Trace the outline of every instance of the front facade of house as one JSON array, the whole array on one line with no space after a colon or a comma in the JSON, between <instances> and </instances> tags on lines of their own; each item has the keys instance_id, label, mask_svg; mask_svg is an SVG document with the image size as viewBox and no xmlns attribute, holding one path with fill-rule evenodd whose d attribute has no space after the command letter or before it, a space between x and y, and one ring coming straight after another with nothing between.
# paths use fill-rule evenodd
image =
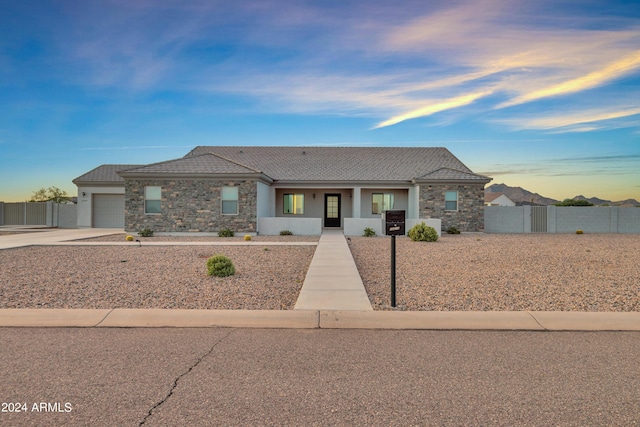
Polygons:
<instances>
[{"instance_id":1,"label":"front facade of house","mask_svg":"<svg viewBox=\"0 0 640 427\"><path fill-rule=\"evenodd\" d=\"M225 227L239 233L277 234L284 229L297 234L320 234L323 228L342 228L347 235L361 235L366 226L383 235L381 216L385 210L406 210L407 228L422 220L439 219L443 230L453 225L462 231L479 231L483 229L484 186L491 178L474 174L445 148L335 147L306 147L200 146L182 158L149 165L122 167L116 172L119 185L114 181L109 189L122 188L124 208L123 221L125 230L132 232L147 228L159 233L200 232L216 232ZM84 189L92 189L85 204L84 223L79 219L78 226L96 226L88 220L96 217L94 200L99 197L89 172L73 181L78 185L79 201Z\"/></svg>"}]
</instances>

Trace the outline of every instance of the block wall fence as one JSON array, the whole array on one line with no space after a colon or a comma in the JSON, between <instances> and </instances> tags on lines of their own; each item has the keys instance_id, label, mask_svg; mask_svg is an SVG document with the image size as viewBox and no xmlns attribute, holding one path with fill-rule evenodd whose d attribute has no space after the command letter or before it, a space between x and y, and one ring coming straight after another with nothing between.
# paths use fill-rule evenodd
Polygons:
<instances>
[{"instance_id":1,"label":"block wall fence","mask_svg":"<svg viewBox=\"0 0 640 427\"><path fill-rule=\"evenodd\" d=\"M550 206L542 207L546 212L546 217L542 220L542 230L534 214L535 210L541 207L521 206L510 207L494 206L487 206L484 210L484 232L489 233L531 233L533 229L538 232L557 233L574 233L578 230L582 230L586 233L605 233L640 234L640 208L612 207L566 207Z\"/></svg>"}]
</instances>

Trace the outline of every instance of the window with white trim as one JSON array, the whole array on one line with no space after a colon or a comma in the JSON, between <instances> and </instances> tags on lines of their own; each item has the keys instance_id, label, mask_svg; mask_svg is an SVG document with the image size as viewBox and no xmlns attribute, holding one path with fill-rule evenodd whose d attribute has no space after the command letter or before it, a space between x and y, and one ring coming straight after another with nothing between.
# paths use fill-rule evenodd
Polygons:
<instances>
[{"instance_id":1,"label":"window with white trim","mask_svg":"<svg viewBox=\"0 0 640 427\"><path fill-rule=\"evenodd\" d=\"M447 191L445 194L445 211L457 211L458 209L458 192L456 191Z\"/></svg>"},{"instance_id":2,"label":"window with white trim","mask_svg":"<svg viewBox=\"0 0 640 427\"><path fill-rule=\"evenodd\" d=\"M234 215L238 214L238 187L232 186L223 186L221 190L221 211L223 215Z\"/></svg>"},{"instance_id":3,"label":"window with white trim","mask_svg":"<svg viewBox=\"0 0 640 427\"><path fill-rule=\"evenodd\" d=\"M284 194L283 205L283 214L304 215L304 194Z\"/></svg>"},{"instance_id":4,"label":"window with white trim","mask_svg":"<svg viewBox=\"0 0 640 427\"><path fill-rule=\"evenodd\" d=\"M145 214L161 214L161 186L145 186L145 200L144 204Z\"/></svg>"},{"instance_id":5,"label":"window with white trim","mask_svg":"<svg viewBox=\"0 0 640 427\"><path fill-rule=\"evenodd\" d=\"M381 214L385 211L394 209L394 193L372 193L372 214Z\"/></svg>"}]
</instances>

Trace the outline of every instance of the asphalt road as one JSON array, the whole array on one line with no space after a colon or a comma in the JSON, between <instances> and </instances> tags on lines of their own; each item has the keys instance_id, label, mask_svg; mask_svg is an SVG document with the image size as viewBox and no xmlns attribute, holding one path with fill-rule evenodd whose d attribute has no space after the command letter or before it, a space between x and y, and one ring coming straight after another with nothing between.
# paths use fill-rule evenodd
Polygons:
<instances>
[{"instance_id":1,"label":"asphalt road","mask_svg":"<svg viewBox=\"0 0 640 427\"><path fill-rule=\"evenodd\" d=\"M223 329L156 329L0 328L0 399L4 412L0 412L0 426L89 425L98 426L259 425L425 425L479 426L506 425L627 426L640 425L640 332L511 332Z\"/></svg>"}]
</instances>

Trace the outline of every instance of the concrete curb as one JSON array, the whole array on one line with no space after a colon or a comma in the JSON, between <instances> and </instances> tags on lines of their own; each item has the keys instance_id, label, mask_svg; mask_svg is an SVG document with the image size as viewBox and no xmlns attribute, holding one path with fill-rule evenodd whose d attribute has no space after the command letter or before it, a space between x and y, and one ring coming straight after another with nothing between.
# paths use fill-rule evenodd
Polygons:
<instances>
[{"instance_id":1,"label":"concrete curb","mask_svg":"<svg viewBox=\"0 0 640 427\"><path fill-rule=\"evenodd\" d=\"M164 309L0 309L0 327L174 327L178 328L195 327L333 329L448 330L556 331L640 331L640 312L609 313L599 312L423 312L328 310L201 310Z\"/></svg>"},{"instance_id":2,"label":"concrete curb","mask_svg":"<svg viewBox=\"0 0 640 427\"><path fill-rule=\"evenodd\" d=\"M148 242L150 241L134 242L93 242L71 241L65 242L39 243L32 244L32 246L121 246L140 247L163 246L317 246L318 242L296 242L242 241L237 241L221 242L217 241L201 242L194 241L190 242L168 241Z\"/></svg>"}]
</instances>

